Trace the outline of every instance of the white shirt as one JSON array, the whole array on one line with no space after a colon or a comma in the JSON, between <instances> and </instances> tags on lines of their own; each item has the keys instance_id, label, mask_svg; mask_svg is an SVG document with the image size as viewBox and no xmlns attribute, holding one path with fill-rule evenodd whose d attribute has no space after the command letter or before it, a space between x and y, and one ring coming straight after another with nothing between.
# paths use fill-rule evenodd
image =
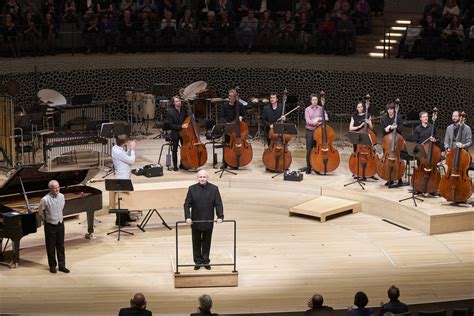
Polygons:
<instances>
[{"instance_id":1,"label":"white shirt","mask_svg":"<svg viewBox=\"0 0 474 316\"><path fill-rule=\"evenodd\" d=\"M135 151L131 150L125 151L125 149L115 144L112 149L112 158L115 171L114 171L116 179L131 179L131 166L135 160Z\"/></svg>"},{"instance_id":2,"label":"white shirt","mask_svg":"<svg viewBox=\"0 0 474 316\"><path fill-rule=\"evenodd\" d=\"M63 194L59 193L55 196L49 193L43 197L38 207L39 214L44 221L50 224L56 225L63 222L63 211L65 203L65 199Z\"/></svg>"}]
</instances>

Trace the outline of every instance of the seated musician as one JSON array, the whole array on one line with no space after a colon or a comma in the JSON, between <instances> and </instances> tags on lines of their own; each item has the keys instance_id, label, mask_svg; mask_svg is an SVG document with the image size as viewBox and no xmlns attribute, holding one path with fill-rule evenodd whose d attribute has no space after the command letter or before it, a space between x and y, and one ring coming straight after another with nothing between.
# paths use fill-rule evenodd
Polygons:
<instances>
[{"instance_id":1,"label":"seated musician","mask_svg":"<svg viewBox=\"0 0 474 316\"><path fill-rule=\"evenodd\" d=\"M134 140L129 143L129 137L124 134L117 136L116 143L112 149L112 158L114 169L114 174L116 179L131 179L131 167L135 160L135 153L136 141ZM125 216L121 217L119 222L119 214L116 214L116 225L125 226L129 226L128 222L131 221L130 216Z\"/></svg>"},{"instance_id":2,"label":"seated musician","mask_svg":"<svg viewBox=\"0 0 474 316\"><path fill-rule=\"evenodd\" d=\"M368 126L372 131L373 127L370 114L366 120L365 118L365 107L362 102L358 102L356 106L356 112L352 115L349 127L350 132L351 131L359 131L365 128L365 124L368 124ZM354 143L353 147L354 153L356 150L356 146Z\"/></svg>"},{"instance_id":3,"label":"seated musician","mask_svg":"<svg viewBox=\"0 0 474 316\"><path fill-rule=\"evenodd\" d=\"M178 160L177 155L179 144L183 145L183 140L179 133L183 129L187 128L189 124L182 124L187 117L187 113L185 109L182 105L181 99L177 96L173 96L172 99L173 103L173 107L168 111L166 119L166 123L169 127L171 131L172 146L171 147L172 152L173 170L178 171ZM180 163L179 168L185 169L183 165Z\"/></svg>"},{"instance_id":4,"label":"seated musician","mask_svg":"<svg viewBox=\"0 0 474 316\"><path fill-rule=\"evenodd\" d=\"M452 118L453 124L449 125L446 130L444 144L446 151L455 148L464 148L466 151L472 144L472 131L470 127L465 123L460 138L459 142L456 141L457 135L459 131L460 125L460 111L453 111Z\"/></svg>"},{"instance_id":5,"label":"seated musician","mask_svg":"<svg viewBox=\"0 0 474 316\"><path fill-rule=\"evenodd\" d=\"M412 137L412 141L417 143L422 144L426 143L430 141L432 142L442 150L442 145L440 142L440 138L438 130L435 124L434 129L433 136L431 136L431 131L432 125L429 121L429 114L425 111L419 112L419 116L421 124L417 125L413 131ZM428 192L432 195L436 195L436 192Z\"/></svg>"},{"instance_id":6,"label":"seated musician","mask_svg":"<svg viewBox=\"0 0 474 316\"><path fill-rule=\"evenodd\" d=\"M386 107L387 113L381 120L381 127L382 125L384 135L386 135L390 133L394 130L396 130L401 136L403 129L403 121L400 115L397 116L397 119L395 123L395 104L393 103L389 103ZM401 178L398 181L396 186L399 187L403 185L403 182ZM388 181L384 184L390 188L393 184L392 181Z\"/></svg>"},{"instance_id":7,"label":"seated musician","mask_svg":"<svg viewBox=\"0 0 474 316\"><path fill-rule=\"evenodd\" d=\"M312 149L315 145L313 140L313 136L314 130L322 124L322 119L323 111L322 107L318 103L318 97L314 93L311 97L311 103L305 110L306 134L306 159L307 165L306 170L306 174L311 174L310 154ZM328 120L327 112L324 112L325 119Z\"/></svg>"},{"instance_id":8,"label":"seated musician","mask_svg":"<svg viewBox=\"0 0 474 316\"><path fill-rule=\"evenodd\" d=\"M267 146L269 143L270 145L269 132L273 127L273 123L277 122L281 118L282 114L283 107L281 103L278 103L278 98L276 93L272 92L270 95L270 103L265 106L263 110L263 123L265 138L267 142Z\"/></svg>"},{"instance_id":9,"label":"seated musician","mask_svg":"<svg viewBox=\"0 0 474 316\"><path fill-rule=\"evenodd\" d=\"M236 90L235 89L231 89L228 94L229 102L224 104L222 107L222 115L221 113L222 118L225 123L229 123L233 122L236 118L236 114L237 112L235 106L239 106L238 112L238 116L240 121L242 121L245 113L245 109L243 105L238 99L238 95Z\"/></svg>"}]
</instances>

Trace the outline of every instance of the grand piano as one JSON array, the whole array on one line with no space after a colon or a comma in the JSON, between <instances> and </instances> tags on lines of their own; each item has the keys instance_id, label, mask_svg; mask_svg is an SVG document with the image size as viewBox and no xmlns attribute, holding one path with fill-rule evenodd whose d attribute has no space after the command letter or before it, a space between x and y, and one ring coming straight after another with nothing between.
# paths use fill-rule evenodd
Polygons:
<instances>
[{"instance_id":1,"label":"grand piano","mask_svg":"<svg viewBox=\"0 0 474 316\"><path fill-rule=\"evenodd\" d=\"M3 255L2 239L10 239L12 243L13 253L13 258L10 264L11 268L17 267L20 259L20 241L23 236L37 232L37 208L42 197L48 193L48 182L53 179L58 181L61 187L61 192L65 197L64 216L73 215L82 212L87 212L88 235L94 233L94 212L98 210L102 209L102 191L94 188L79 184L89 177L92 169L75 170L69 171L46 172L40 171L41 165L33 165L29 166L23 166L16 170L0 187L0 260Z\"/></svg>"}]
</instances>

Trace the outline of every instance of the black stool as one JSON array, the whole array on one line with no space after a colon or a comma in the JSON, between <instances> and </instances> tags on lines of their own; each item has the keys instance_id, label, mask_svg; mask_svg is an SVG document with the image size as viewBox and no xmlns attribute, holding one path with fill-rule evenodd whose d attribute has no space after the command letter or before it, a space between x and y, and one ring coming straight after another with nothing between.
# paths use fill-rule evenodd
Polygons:
<instances>
[{"instance_id":1,"label":"black stool","mask_svg":"<svg viewBox=\"0 0 474 316\"><path fill-rule=\"evenodd\" d=\"M218 159L217 156L216 149L221 148L223 148L223 145L219 142L216 146L216 140L221 138L223 136L221 135L213 135L211 131L207 131L205 135L207 141L206 144L212 144L212 150L213 164L213 168L217 168L216 167L218 163Z\"/></svg>"}]
</instances>

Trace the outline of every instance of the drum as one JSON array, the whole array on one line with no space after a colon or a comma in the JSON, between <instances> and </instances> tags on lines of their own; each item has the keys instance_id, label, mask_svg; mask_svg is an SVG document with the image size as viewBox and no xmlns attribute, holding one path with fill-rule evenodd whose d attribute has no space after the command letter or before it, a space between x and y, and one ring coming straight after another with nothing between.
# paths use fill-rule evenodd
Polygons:
<instances>
[{"instance_id":1,"label":"drum","mask_svg":"<svg viewBox=\"0 0 474 316\"><path fill-rule=\"evenodd\" d=\"M144 102L142 114L144 119L148 119L153 120L155 117L156 104L154 95L150 94L145 94L144 97Z\"/></svg>"}]
</instances>

